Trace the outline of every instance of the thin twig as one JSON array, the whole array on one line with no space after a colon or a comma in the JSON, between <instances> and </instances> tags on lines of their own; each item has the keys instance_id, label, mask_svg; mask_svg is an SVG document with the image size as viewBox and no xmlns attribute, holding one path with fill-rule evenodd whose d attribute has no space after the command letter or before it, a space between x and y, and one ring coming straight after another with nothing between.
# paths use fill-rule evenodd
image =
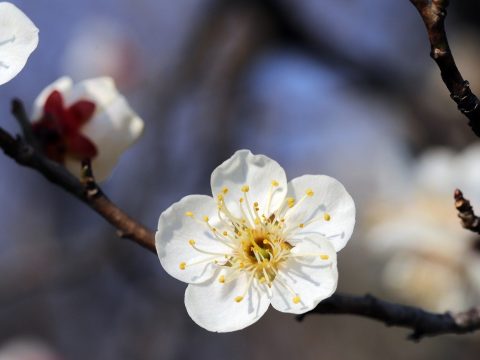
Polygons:
<instances>
[{"instance_id":1,"label":"thin twig","mask_svg":"<svg viewBox=\"0 0 480 360\"><path fill-rule=\"evenodd\" d=\"M417 9L425 24L431 46L431 56L437 64L441 72L442 79L450 92L450 96L457 104L458 108L469 120L469 125L475 134L480 137L480 101L471 91L468 81L464 80L456 65L451 51L448 42L444 23L448 4L448 0L409 0Z\"/></svg>"},{"instance_id":2,"label":"thin twig","mask_svg":"<svg viewBox=\"0 0 480 360\"><path fill-rule=\"evenodd\" d=\"M468 311L454 314L450 313L445 313L441 314L428 312L419 308L389 302L382 300L370 295L360 296L356 296L340 294L335 294L320 303L316 308L309 312L298 316L297 319L301 321L307 316L313 314L330 314L343 315L347 314L365 317L379 321L384 323L388 326L395 326L407 328L413 331L408 337L411 340L418 341L424 337L430 337L445 334L463 334L472 332L480 329L480 308L474 308Z\"/></svg>"},{"instance_id":3,"label":"thin twig","mask_svg":"<svg viewBox=\"0 0 480 360\"><path fill-rule=\"evenodd\" d=\"M82 179L78 179L67 171L64 167L48 159L37 150L20 137L15 138L0 128L0 146L7 155L23 166L29 167L39 172L50 181L78 198L116 227L120 235L131 240L155 253L155 246L154 233L127 215L106 197L94 179L90 161L83 161L82 166ZM336 294L322 302L312 311L298 318L302 319L309 314L352 314L380 321L390 326L399 326L414 330L409 339L418 340L426 336L432 336L444 334L461 334L471 332L480 329L480 308L475 308L463 313L451 314L439 314L427 312L419 308L401 305L380 300L369 295L365 296L340 295Z\"/></svg>"},{"instance_id":4,"label":"thin twig","mask_svg":"<svg viewBox=\"0 0 480 360\"><path fill-rule=\"evenodd\" d=\"M26 142L20 135L16 139L4 130L0 128L0 148L4 151L6 155L15 160L18 164L35 169L51 182L62 188L76 197L102 216L111 224L117 228L118 232L121 237L129 239L146 248L156 254L154 233L152 231L130 217L108 199L95 182L90 168L87 172L89 179L87 182L79 180L61 165L48 159L30 144ZM24 108L18 100L17 101L16 107ZM86 164L88 169L90 164ZM97 190L92 193L92 189Z\"/></svg>"},{"instance_id":5,"label":"thin twig","mask_svg":"<svg viewBox=\"0 0 480 360\"><path fill-rule=\"evenodd\" d=\"M472 207L469 200L464 197L462 192L457 188L454 193L455 205L458 212L458 216L461 220L461 224L464 228L476 233L480 234L480 217L476 216Z\"/></svg>"}]
</instances>

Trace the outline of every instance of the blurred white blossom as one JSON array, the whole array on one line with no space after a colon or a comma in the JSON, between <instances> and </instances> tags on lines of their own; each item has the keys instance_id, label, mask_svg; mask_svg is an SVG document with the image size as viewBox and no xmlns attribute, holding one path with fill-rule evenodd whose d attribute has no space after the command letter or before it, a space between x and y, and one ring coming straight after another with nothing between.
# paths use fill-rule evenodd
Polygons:
<instances>
[{"instance_id":1,"label":"blurred white blossom","mask_svg":"<svg viewBox=\"0 0 480 360\"><path fill-rule=\"evenodd\" d=\"M39 30L27 16L13 4L8 2L0 2L0 85L9 81L19 73L25 65L30 54L34 51L38 44L38 34Z\"/></svg>"},{"instance_id":2,"label":"blurred white blossom","mask_svg":"<svg viewBox=\"0 0 480 360\"><path fill-rule=\"evenodd\" d=\"M400 299L435 311L461 310L473 305L480 300L480 253L474 249L475 240L480 237L461 227L454 205L453 194L455 188L461 188L474 206L480 204L480 145L473 145L457 155L447 149L438 149L426 152L410 170L409 183L399 187L405 190L402 201L396 197L372 200L371 212L373 223L368 235L370 249L376 254L388 260L383 273L383 284Z\"/></svg>"},{"instance_id":3,"label":"blurred white blossom","mask_svg":"<svg viewBox=\"0 0 480 360\"><path fill-rule=\"evenodd\" d=\"M289 313L303 313L312 309L322 300L332 295L336 288L338 275L335 254L345 246L353 231L355 220L355 207L352 199L339 181L324 175L305 175L288 182L283 168L273 160L263 155L253 155L249 150L240 150L213 171L211 179L212 197L203 195L192 195L185 197L162 213L160 217L156 237L156 245L161 264L170 275L189 284L185 294L185 305L190 316L199 325L210 331L224 332L242 329L257 321L267 310L270 304L279 311Z\"/></svg>"},{"instance_id":4,"label":"blurred white blossom","mask_svg":"<svg viewBox=\"0 0 480 360\"><path fill-rule=\"evenodd\" d=\"M46 345L40 341L26 338L17 338L19 339L12 340L0 346L0 360L59 360L62 358L56 354Z\"/></svg>"},{"instance_id":5,"label":"blurred white blossom","mask_svg":"<svg viewBox=\"0 0 480 360\"><path fill-rule=\"evenodd\" d=\"M85 80L74 85L71 79L67 77L62 77L43 90L34 102L33 118L33 129L47 156L56 161L62 163L74 174L79 176L81 168L80 162L85 159L92 159L92 165L97 181L103 181L109 176L122 153L137 140L143 131L144 123L130 107L124 96L118 93L113 80L108 77L104 77Z\"/></svg>"}]
</instances>

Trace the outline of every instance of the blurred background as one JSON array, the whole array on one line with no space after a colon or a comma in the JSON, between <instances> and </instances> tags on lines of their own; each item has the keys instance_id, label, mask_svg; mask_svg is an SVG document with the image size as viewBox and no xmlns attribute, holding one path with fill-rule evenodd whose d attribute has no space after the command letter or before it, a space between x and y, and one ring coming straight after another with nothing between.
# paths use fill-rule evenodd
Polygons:
<instances>
[{"instance_id":1,"label":"blurred background","mask_svg":"<svg viewBox=\"0 0 480 360\"><path fill-rule=\"evenodd\" d=\"M184 195L195 193L208 194L210 172L237 149L247 148L274 158L284 167L290 179L306 173L332 175L341 181L356 200L358 217L353 239L339 256L339 291L358 294L371 293L395 301L417 305L434 311L461 310L480 302L479 240L459 226L451 198L455 187L460 187L475 206L480 206L480 150L462 115L456 110L429 55L429 47L421 19L408 0L141 0L11 1L24 11L40 29L40 44L19 76L0 88L0 126L14 132L19 131L9 112L9 100L19 96L30 109L35 96L46 86L64 74L76 80L110 74L147 125L144 136L122 158L112 177L103 186L107 194L130 214L154 229L161 212ZM212 334L195 325L184 310L183 295L186 285L166 275L155 256L134 244L117 238L114 230L93 212L34 172L20 167L4 156L0 156L0 273L0 359L264 359L268 358L403 359L469 359L480 351L480 335L438 337L415 344L405 340L406 332L358 317L311 316L300 324L293 316L271 310L256 324L238 333ZM480 55L479 3L459 0L450 5L447 26L458 65L476 93L480 92L480 74L476 65Z\"/></svg>"}]
</instances>

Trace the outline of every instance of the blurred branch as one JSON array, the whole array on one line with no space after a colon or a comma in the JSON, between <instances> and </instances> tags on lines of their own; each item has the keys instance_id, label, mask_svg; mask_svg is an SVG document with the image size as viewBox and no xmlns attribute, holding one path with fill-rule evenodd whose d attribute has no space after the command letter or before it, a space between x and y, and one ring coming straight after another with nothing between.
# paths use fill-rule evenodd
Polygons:
<instances>
[{"instance_id":1,"label":"blurred branch","mask_svg":"<svg viewBox=\"0 0 480 360\"><path fill-rule=\"evenodd\" d=\"M129 239L155 253L156 252L154 236L153 232L131 218L124 212L120 209L105 196L94 180L89 162L84 162L84 179L80 180L70 173L61 165L48 159L35 148L34 144L28 141L31 137L30 122L27 116L22 103L15 99L12 104L12 111L23 129L24 137L18 136L15 138L7 132L0 128L0 148L4 151L6 155L13 159L20 165L34 169L39 172L51 182L67 191L86 204L104 218L111 224L117 228L119 236Z\"/></svg>"},{"instance_id":2,"label":"blurred branch","mask_svg":"<svg viewBox=\"0 0 480 360\"><path fill-rule=\"evenodd\" d=\"M464 228L476 233L480 234L480 217L476 216L472 207L469 200L464 198L463 193L457 188L454 193L455 205L458 212L458 216L461 220L461 223Z\"/></svg>"},{"instance_id":3,"label":"blurred branch","mask_svg":"<svg viewBox=\"0 0 480 360\"><path fill-rule=\"evenodd\" d=\"M343 315L347 314L361 316L380 321L384 323L388 326L395 326L407 328L414 331L407 337L411 340L418 341L424 337L430 337L445 334L463 334L472 332L480 329L480 307L459 313L445 313L441 314L428 312L419 308L384 301L370 295L358 296L335 294L323 301L313 310L297 317L298 320L303 320L305 316L313 314L334 314Z\"/></svg>"},{"instance_id":4,"label":"blurred branch","mask_svg":"<svg viewBox=\"0 0 480 360\"><path fill-rule=\"evenodd\" d=\"M446 9L448 5L448 0L410 0L412 4L416 7L426 26L431 46L431 51L430 55L437 64L441 72L442 79L450 92L450 96L457 104L459 109L469 120L469 125L475 134L480 137L480 114L479 99L474 95L470 89L468 81L464 80L457 67L448 43L444 22L446 15Z\"/></svg>"}]
</instances>

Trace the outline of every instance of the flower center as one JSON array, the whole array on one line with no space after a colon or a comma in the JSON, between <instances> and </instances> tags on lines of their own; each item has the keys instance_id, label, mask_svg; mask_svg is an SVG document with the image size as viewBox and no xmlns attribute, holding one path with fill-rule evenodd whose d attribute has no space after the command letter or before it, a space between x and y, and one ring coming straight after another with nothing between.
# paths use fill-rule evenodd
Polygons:
<instances>
[{"instance_id":1,"label":"flower center","mask_svg":"<svg viewBox=\"0 0 480 360\"><path fill-rule=\"evenodd\" d=\"M207 226L214 238L230 249L227 253L210 252L198 247L194 239L189 240L189 244L197 251L208 256L205 260L189 264L182 262L179 266L183 271L186 267L201 263L212 262L226 270L217 280L221 283L233 281L246 273L249 282L243 294L233 299L238 302L242 301L253 281L263 284L271 288L273 281L277 281L292 293L292 301L296 304L301 302L299 295L285 283L279 274L279 267L288 259L292 257L319 256L322 260L328 260L328 256L324 254L291 254L293 245L286 240L291 236L291 230L286 229L286 215L289 209L308 198L313 196L313 191L309 188L297 204L293 198L286 198L281 206L272 213L269 209L273 195L280 184L274 180L268 194L265 208L261 215L258 201L251 202L248 195L250 188L247 184L241 187L243 195L237 202L240 216L234 215L224 200L229 191L226 187L217 196L218 222L218 228L211 225L209 217L204 215L203 221L196 218L192 212L187 211L185 215ZM304 223L298 224L297 228L302 228L320 219L314 219ZM326 214L321 218L325 221L330 221L330 215Z\"/></svg>"}]
</instances>

